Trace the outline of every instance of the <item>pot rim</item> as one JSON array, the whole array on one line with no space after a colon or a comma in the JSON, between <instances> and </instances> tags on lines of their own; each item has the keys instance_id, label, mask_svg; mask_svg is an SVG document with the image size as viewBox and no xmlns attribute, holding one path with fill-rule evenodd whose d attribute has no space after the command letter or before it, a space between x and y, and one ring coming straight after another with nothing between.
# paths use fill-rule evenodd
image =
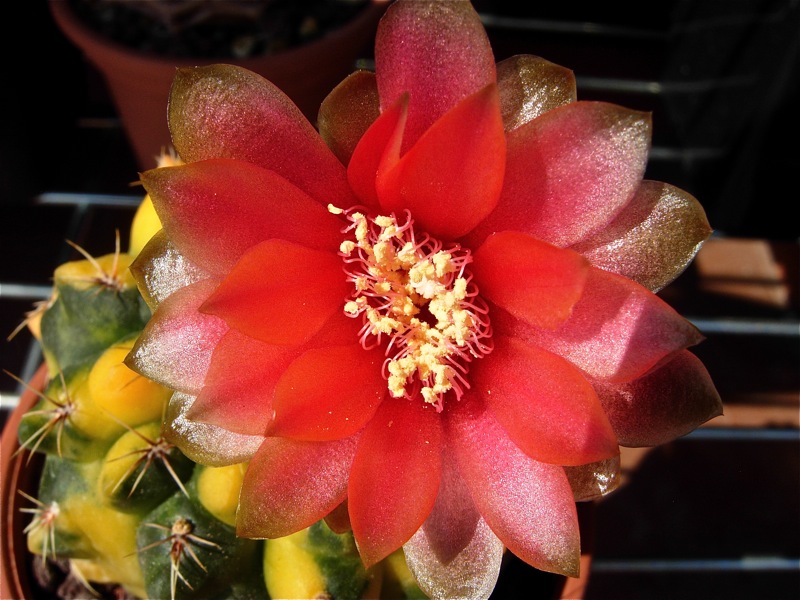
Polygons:
<instances>
[{"instance_id":1,"label":"pot rim","mask_svg":"<svg viewBox=\"0 0 800 600\"><path fill-rule=\"evenodd\" d=\"M12 412L3 429L0 445L0 504L2 508L2 548L0 568L0 597L5 598L25 599L33 598L30 583L29 555L23 521L18 515L19 509L29 503L17 490L35 491L38 486L38 474L42 465L41 457L25 449L20 449L17 433L21 418L40 400L37 392L41 392L46 386L48 379L48 369L43 363L37 370L21 395L18 405Z\"/></svg>"},{"instance_id":2,"label":"pot rim","mask_svg":"<svg viewBox=\"0 0 800 600\"><path fill-rule=\"evenodd\" d=\"M331 46L338 46L358 32L368 26L375 25L389 4L389 0L369 0L362 11L354 19L310 42L273 53L243 58L227 57L202 58L178 57L140 50L126 46L109 37L102 35L82 21L73 11L68 0L48 0L52 16L57 21L69 38L85 52L95 53L96 49L102 48L104 53L109 53L112 62L149 64L158 63L175 68L195 66L200 63L207 64L219 63L236 64L252 70L257 70L265 61L278 65L290 66L299 61L307 61L317 56L323 56L328 53Z\"/></svg>"}]
</instances>

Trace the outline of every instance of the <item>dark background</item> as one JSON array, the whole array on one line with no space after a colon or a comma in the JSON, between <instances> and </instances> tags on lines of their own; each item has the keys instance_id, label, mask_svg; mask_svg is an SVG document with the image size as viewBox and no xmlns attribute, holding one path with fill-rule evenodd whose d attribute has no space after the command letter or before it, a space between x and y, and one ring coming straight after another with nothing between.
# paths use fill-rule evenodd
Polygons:
<instances>
[{"instance_id":1,"label":"dark background","mask_svg":"<svg viewBox=\"0 0 800 600\"><path fill-rule=\"evenodd\" d=\"M694 194L706 209L717 238L765 239L785 266L792 295L787 306L766 306L703 293L692 268L664 294L683 314L709 325L708 340L698 348L727 405L736 408L755 402L756 418L745 427L708 427L678 441L637 456L628 465L625 487L598 503L595 558L586 598L800 598L800 448L795 420L777 422L772 411L796 409L800 375L800 341L796 292L800 195L798 191L798 45L800 41L800 11L797 0L679 0L648 2L513 2L485 0L473 2L484 17L498 60L517 53L536 54L575 70L580 98L606 100L654 113L653 149L646 177L669 182ZM97 255L113 251L115 227L127 245L127 230L140 192L131 186L138 172L101 77L55 28L44 0L14 2L15 17L3 19L2 133L0 155L0 334L9 335L35 300L46 294L54 267L77 256L64 240L70 239ZM26 378L39 360L29 334L24 331L0 346L0 367ZM19 389L13 378L0 374L4 410L10 408ZM65 204L53 203L53 194L72 194Z\"/></svg>"}]
</instances>

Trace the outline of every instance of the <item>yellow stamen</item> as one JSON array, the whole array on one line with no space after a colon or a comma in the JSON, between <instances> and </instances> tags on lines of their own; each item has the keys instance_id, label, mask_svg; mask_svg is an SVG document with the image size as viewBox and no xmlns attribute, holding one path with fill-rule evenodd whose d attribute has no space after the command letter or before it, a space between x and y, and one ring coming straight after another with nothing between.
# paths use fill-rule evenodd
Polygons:
<instances>
[{"instance_id":1,"label":"yellow stamen","mask_svg":"<svg viewBox=\"0 0 800 600\"><path fill-rule=\"evenodd\" d=\"M387 386L393 397L409 397L419 393L423 400L441 409L444 395L453 389L459 397L467 383L458 374L467 371L464 364L491 351L490 337L491 333L485 305L480 300L464 268L471 260L469 252L456 245L445 250L439 242L425 235L417 239L410 220L400 225L394 215L369 218L361 212L346 213L351 225L344 231L351 231L354 238L341 243L340 253L351 265L355 256L358 268L348 272L354 287L353 299L346 302L344 308L348 316L363 316L362 343L372 346L368 336L388 336L387 353L396 353L385 362ZM328 206L331 212L338 214L340 209ZM480 312L481 318L473 317Z\"/></svg>"}]
</instances>

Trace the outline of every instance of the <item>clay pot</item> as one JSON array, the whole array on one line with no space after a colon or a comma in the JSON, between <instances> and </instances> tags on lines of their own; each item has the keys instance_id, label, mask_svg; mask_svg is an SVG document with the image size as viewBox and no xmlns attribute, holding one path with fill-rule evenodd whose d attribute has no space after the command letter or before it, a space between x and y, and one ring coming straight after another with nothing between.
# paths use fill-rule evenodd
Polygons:
<instances>
[{"instance_id":1,"label":"clay pot","mask_svg":"<svg viewBox=\"0 0 800 600\"><path fill-rule=\"evenodd\" d=\"M92 30L75 15L67 0L49 0L51 13L62 32L78 47L103 76L140 169L148 169L156 166L155 158L171 143L166 120L168 94L177 68L223 62L239 65L262 75L280 88L292 99L311 122L315 122L319 105L328 93L348 74L353 71L356 61L371 52L378 21L387 7L386 0L374 0L351 22L313 42L277 53L239 60L175 58L144 53L114 42Z\"/></svg>"},{"instance_id":2,"label":"clay pot","mask_svg":"<svg viewBox=\"0 0 800 600\"><path fill-rule=\"evenodd\" d=\"M30 502L19 494L17 490L23 490L35 497L42 463L41 455L32 454L25 450L19 451L17 432L21 417L36 404L38 397L32 390L42 390L45 386L47 375L46 366L41 366L30 382L31 387L22 394L18 407L13 411L4 428L0 442L0 502L2 522L2 553L0 557L0 599L24 599L33 598L30 554L27 549L26 538L23 530L28 520L19 509L24 506L30 507Z\"/></svg>"}]
</instances>

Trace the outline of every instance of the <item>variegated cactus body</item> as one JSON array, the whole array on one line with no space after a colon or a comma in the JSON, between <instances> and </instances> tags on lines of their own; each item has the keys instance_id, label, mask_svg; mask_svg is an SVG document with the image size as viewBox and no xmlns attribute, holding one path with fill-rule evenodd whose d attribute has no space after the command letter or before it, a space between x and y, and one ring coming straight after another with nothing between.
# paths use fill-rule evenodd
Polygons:
<instances>
[{"instance_id":1,"label":"variegated cactus body","mask_svg":"<svg viewBox=\"0 0 800 600\"><path fill-rule=\"evenodd\" d=\"M134 255L118 252L65 263L55 270L53 297L31 317L30 329L41 342L49 377L36 405L23 417L18 433L21 446L46 456L37 496L28 495L30 520L26 528L29 551L47 558L67 558L74 574L90 583L116 583L139 598L211 598L256 599L277 597L358 598L366 597L403 598L421 596L400 554L368 570L362 565L350 533L336 534L321 522L295 535L277 540L254 540L237 537L235 527L238 497L246 464L214 468L194 463L161 436L161 419L172 391L131 371L123 361L151 313L127 271ZM139 228L144 221L138 218L133 225ZM153 228L152 218L144 226Z\"/></svg>"}]
</instances>

